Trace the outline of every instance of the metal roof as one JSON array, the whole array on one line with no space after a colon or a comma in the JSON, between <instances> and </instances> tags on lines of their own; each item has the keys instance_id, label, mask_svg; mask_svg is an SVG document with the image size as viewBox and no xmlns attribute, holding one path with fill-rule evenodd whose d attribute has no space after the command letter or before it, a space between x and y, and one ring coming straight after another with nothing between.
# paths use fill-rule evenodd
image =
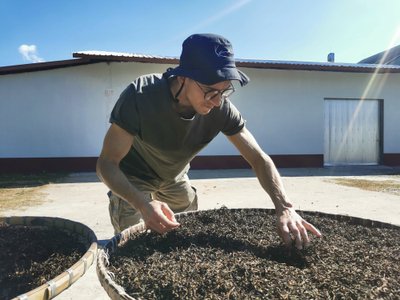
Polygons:
<instances>
[{"instance_id":1,"label":"metal roof","mask_svg":"<svg viewBox=\"0 0 400 300\"><path fill-rule=\"evenodd\" d=\"M325 62L312 62L290 61L264 60L244 59L237 59L235 64L239 67L270 69L302 70L328 71L347 72L354 72L367 73L374 72L385 73L387 72L400 73L400 66L390 65L366 64L339 63ZM175 57L158 56L144 55L132 53L111 52L101 51L83 51L73 53L73 57L78 57L80 58L111 61L130 61L141 62L160 63L179 64L179 58Z\"/></svg>"},{"instance_id":2,"label":"metal roof","mask_svg":"<svg viewBox=\"0 0 400 300\"><path fill-rule=\"evenodd\" d=\"M56 69L81 65L96 63L90 60L84 59L72 59L68 60L54 61L48 62L34 63L10 66L0 67L0 75L5 75L19 73L33 72L54 69Z\"/></svg>"},{"instance_id":3,"label":"metal roof","mask_svg":"<svg viewBox=\"0 0 400 300\"><path fill-rule=\"evenodd\" d=\"M359 62L359 63L368 64L374 64L378 63L388 65L400 65L400 45L397 46L392 48L391 48L374 55L364 59Z\"/></svg>"},{"instance_id":4,"label":"metal roof","mask_svg":"<svg viewBox=\"0 0 400 300\"><path fill-rule=\"evenodd\" d=\"M132 53L120 52L97 51L81 51L79 52L75 52L73 53L73 57L85 58L97 58L113 60L130 59L136 59L134 60L142 59L146 59L155 60L159 59L164 60L179 60L179 58L175 57L149 55Z\"/></svg>"},{"instance_id":5,"label":"metal roof","mask_svg":"<svg viewBox=\"0 0 400 300\"><path fill-rule=\"evenodd\" d=\"M75 59L22 65L4 67L0 67L0 75L25 72L29 72L68 67L79 65L103 62L135 62L148 63L171 64L179 64L179 57L174 57L147 55L131 53L112 52L100 51L80 51L72 54ZM344 72L365 73L400 73L400 66L396 65L376 64L368 64L360 63L356 64L350 63L318 62L287 61L267 60L241 59L237 59L236 64L238 67L264 69L295 70L316 71Z\"/></svg>"}]
</instances>

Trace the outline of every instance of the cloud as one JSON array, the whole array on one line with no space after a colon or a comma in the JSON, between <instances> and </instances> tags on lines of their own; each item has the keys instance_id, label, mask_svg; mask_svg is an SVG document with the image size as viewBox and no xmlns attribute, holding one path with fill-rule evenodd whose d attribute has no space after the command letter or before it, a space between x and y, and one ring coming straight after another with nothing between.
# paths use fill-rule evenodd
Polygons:
<instances>
[{"instance_id":1,"label":"cloud","mask_svg":"<svg viewBox=\"0 0 400 300\"><path fill-rule=\"evenodd\" d=\"M22 56L25 61L36 63L39 62L44 62L44 59L43 59L38 56L37 49L36 45L30 45L22 44L18 49L19 52Z\"/></svg>"}]
</instances>

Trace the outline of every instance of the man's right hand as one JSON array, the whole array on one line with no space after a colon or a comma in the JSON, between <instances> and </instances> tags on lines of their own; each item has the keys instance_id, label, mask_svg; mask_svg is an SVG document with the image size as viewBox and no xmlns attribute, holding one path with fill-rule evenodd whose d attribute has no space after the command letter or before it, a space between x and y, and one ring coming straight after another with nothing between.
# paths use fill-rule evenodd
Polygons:
<instances>
[{"instance_id":1,"label":"man's right hand","mask_svg":"<svg viewBox=\"0 0 400 300\"><path fill-rule=\"evenodd\" d=\"M166 203L156 200L152 200L144 204L140 209L142 216L147 228L155 231L159 233L164 233L178 227L180 224L176 220L172 211Z\"/></svg>"}]
</instances>

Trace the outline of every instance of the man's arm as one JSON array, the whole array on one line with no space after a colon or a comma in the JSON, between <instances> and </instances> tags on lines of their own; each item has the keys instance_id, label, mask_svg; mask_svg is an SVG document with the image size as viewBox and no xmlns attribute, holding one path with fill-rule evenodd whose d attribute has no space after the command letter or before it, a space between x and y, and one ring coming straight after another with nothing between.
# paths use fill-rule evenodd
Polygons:
<instances>
[{"instance_id":1,"label":"man's arm","mask_svg":"<svg viewBox=\"0 0 400 300\"><path fill-rule=\"evenodd\" d=\"M155 200L149 201L145 199L144 194L132 185L124 174L119 168L119 164L122 159L128 152L133 142L134 137L116 124L112 124L109 129L105 137L102 150L96 165L96 170L99 177L113 192L123 199L140 212L147 227L161 233L176 227L180 224L175 221L173 213L165 203Z\"/></svg>"},{"instance_id":2,"label":"man's arm","mask_svg":"<svg viewBox=\"0 0 400 300\"><path fill-rule=\"evenodd\" d=\"M285 191L281 178L271 158L262 150L253 136L245 127L239 132L232 136L227 137L251 166L255 172L258 179L261 185L273 201L278 219L277 225L279 234L287 246L290 246L292 242L291 235L292 234L297 248L301 249L303 246L307 246L309 242L307 231L308 230L318 237L321 236L320 232L311 224L307 222L298 215L295 210Z\"/></svg>"}]
</instances>

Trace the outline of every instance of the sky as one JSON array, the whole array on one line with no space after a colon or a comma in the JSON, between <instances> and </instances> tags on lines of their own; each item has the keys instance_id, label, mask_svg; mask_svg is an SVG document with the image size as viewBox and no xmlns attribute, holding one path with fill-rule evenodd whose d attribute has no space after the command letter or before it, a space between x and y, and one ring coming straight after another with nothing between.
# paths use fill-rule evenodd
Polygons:
<instances>
[{"instance_id":1,"label":"sky","mask_svg":"<svg viewBox=\"0 0 400 300\"><path fill-rule=\"evenodd\" d=\"M93 50L179 57L183 40L192 33L216 33L224 36L232 42L236 59L248 59L325 62L330 51L335 53L335 62L356 63L365 58L400 44L400 0L224 0L78 0L0 0L0 66L4 66L72 59L72 52Z\"/></svg>"}]
</instances>

